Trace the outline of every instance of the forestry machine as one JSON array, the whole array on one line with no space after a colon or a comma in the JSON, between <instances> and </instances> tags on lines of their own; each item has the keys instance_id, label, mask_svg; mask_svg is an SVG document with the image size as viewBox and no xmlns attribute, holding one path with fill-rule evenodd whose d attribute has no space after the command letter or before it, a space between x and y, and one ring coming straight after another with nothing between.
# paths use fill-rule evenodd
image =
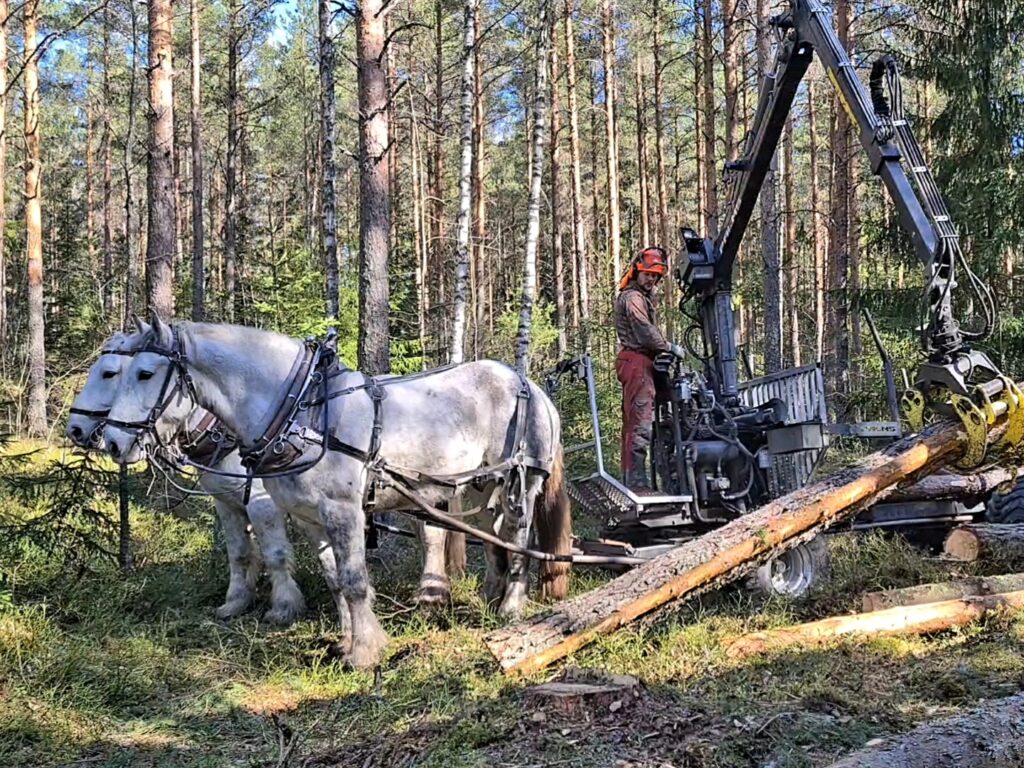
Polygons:
<instances>
[{"instance_id":1,"label":"forestry machine","mask_svg":"<svg viewBox=\"0 0 1024 768\"><path fill-rule=\"evenodd\" d=\"M682 295L678 308L689 321L683 344L703 370L689 370L670 355L656 361L658 392L652 447L652 473L658 489L655 495L637 495L605 471L592 367L588 356L562 362L547 378L554 388L565 375L587 383L597 459L597 473L573 483L570 492L584 508L605 520L602 544L587 547L596 552L620 549L651 556L806 484L827 447L829 434L892 439L902 435L891 364L867 315L886 373L891 421L854 424L828 424L821 367L816 364L740 382L731 285L735 260L800 83L816 51L876 175L880 177L926 272L920 340L925 359L917 370L915 386L903 395L903 415L913 431L920 427L928 408L959 415L973 437L967 460L976 466L984 455L987 403L1002 397L1016 411L1021 394L984 353L971 346L991 333L996 318L993 296L966 263L955 226L903 112L899 74L891 55L874 62L867 91L833 29L830 11L818 0L791 0L788 12L771 19L777 38L774 66L763 77L757 110L740 159L725 164L725 177L731 184L730 200L717 237L705 238L688 228L681 233L685 248L673 273ZM860 516L853 527L930 526L971 518L968 507L950 501L877 505ZM757 572L764 589L799 594L811 584L826 549L814 540L795 549ZM963 329L954 315L954 288L966 284L980 322L977 329Z\"/></svg>"}]
</instances>

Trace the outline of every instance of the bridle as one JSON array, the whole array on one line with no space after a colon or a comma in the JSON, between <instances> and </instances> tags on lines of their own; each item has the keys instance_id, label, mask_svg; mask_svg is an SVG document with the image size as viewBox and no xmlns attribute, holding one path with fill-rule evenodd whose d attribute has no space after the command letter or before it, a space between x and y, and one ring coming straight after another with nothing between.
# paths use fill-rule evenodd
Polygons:
<instances>
[{"instance_id":1,"label":"bridle","mask_svg":"<svg viewBox=\"0 0 1024 768\"><path fill-rule=\"evenodd\" d=\"M78 415L98 420L98 422L89 437L89 444L93 446L99 445L101 438L101 433L111 409L108 407L104 409L86 409L73 406L69 408L69 413L73 415ZM106 355L111 355L129 357L134 357L136 353L135 349L131 351L126 350L105 348L100 350L98 357Z\"/></svg>"},{"instance_id":2,"label":"bridle","mask_svg":"<svg viewBox=\"0 0 1024 768\"><path fill-rule=\"evenodd\" d=\"M137 355L144 353L150 353L166 358L169 363L157 398L145 419L130 421L109 418L109 408L104 419L105 423L134 433L134 441L144 448L141 438L145 436L151 437L156 441L158 448L166 450L170 447L164 442L156 428L157 422L177 395L184 393L194 408L197 404L196 394L193 380L187 368L187 357L181 349L181 344L177 329L171 326L172 339L170 348L150 343L130 353L124 352L119 354Z\"/></svg>"}]
</instances>

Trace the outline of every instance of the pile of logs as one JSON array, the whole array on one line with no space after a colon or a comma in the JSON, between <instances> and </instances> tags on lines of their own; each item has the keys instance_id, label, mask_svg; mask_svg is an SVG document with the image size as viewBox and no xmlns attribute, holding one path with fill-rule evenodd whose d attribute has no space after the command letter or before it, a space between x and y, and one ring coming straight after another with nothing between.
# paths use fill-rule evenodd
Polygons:
<instances>
[{"instance_id":1,"label":"pile of logs","mask_svg":"<svg viewBox=\"0 0 1024 768\"><path fill-rule=\"evenodd\" d=\"M597 589L554 606L550 610L518 624L492 632L484 640L506 673L533 673L671 601L686 598L742 577L764 562L809 539L828 527L852 518L867 507L881 501L962 456L968 439L958 422L941 421L903 439L818 482L776 500L747 515L653 559ZM996 402L998 421L989 431L989 442L998 440L1006 430L1004 403ZM967 597L958 610L976 614L988 609Z\"/></svg>"}]
</instances>

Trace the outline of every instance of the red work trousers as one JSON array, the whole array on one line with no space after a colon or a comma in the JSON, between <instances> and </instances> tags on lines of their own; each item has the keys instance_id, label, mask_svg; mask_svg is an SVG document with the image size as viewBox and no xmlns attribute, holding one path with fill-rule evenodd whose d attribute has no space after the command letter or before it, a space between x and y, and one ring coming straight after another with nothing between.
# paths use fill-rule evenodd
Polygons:
<instances>
[{"instance_id":1,"label":"red work trousers","mask_svg":"<svg viewBox=\"0 0 1024 768\"><path fill-rule=\"evenodd\" d=\"M621 461L624 483L630 487L648 486L646 467L647 450L651 440L655 398L654 368L652 359L642 353L622 349L616 359L616 374L623 388L622 406Z\"/></svg>"}]
</instances>

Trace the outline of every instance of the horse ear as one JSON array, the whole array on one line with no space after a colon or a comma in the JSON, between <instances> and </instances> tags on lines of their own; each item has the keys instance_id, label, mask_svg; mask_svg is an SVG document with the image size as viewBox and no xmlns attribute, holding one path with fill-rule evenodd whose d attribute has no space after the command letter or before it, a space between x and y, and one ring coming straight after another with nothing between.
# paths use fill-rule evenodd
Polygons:
<instances>
[{"instance_id":1,"label":"horse ear","mask_svg":"<svg viewBox=\"0 0 1024 768\"><path fill-rule=\"evenodd\" d=\"M152 332L154 339L159 346L169 348L173 345L173 335L170 326L165 323L155 311L151 314L151 320Z\"/></svg>"},{"instance_id":2,"label":"horse ear","mask_svg":"<svg viewBox=\"0 0 1024 768\"><path fill-rule=\"evenodd\" d=\"M135 328L136 333L143 336L151 330L151 326L143 321L139 316L132 312L131 320Z\"/></svg>"}]
</instances>

